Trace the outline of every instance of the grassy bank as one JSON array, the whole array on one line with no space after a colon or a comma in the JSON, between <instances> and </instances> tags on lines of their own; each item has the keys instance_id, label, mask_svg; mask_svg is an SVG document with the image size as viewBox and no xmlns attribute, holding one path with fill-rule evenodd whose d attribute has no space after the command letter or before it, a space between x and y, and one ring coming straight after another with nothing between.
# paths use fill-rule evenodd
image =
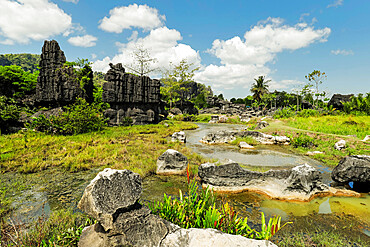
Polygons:
<instances>
[{"instance_id":1,"label":"grassy bank","mask_svg":"<svg viewBox=\"0 0 370 247\"><path fill-rule=\"evenodd\" d=\"M316 154L311 157L318 160L329 166L335 166L344 156L353 155L370 154L370 142L363 142L362 140L365 136L370 134L370 116L322 116L320 117L307 117L309 118L298 117L281 120L267 120L270 124L269 126L261 130L262 132L275 135L285 135L291 137L293 141L291 146L286 147L295 152L305 154L309 151L320 151L324 154ZM342 139L345 140L347 144L345 149L339 151L334 148L334 144Z\"/></svg>"},{"instance_id":2,"label":"grassy bank","mask_svg":"<svg viewBox=\"0 0 370 247\"><path fill-rule=\"evenodd\" d=\"M140 126L107 128L103 131L77 135L73 136L61 136L38 133L30 131L11 135L0 136L0 155L1 159L0 168L1 172L12 171L17 171L27 173L31 173L43 170L49 167L57 167L72 172L76 172L93 168L102 168L107 167L119 169L129 169L143 176L155 171L157 158L165 151L170 148L175 149L185 154L189 159L191 165L198 165L205 161L202 157L193 153L181 143L173 143L167 138L173 133L185 129L192 129L197 128L195 124L187 122L168 122L168 127L162 124Z\"/></svg>"}]
</instances>

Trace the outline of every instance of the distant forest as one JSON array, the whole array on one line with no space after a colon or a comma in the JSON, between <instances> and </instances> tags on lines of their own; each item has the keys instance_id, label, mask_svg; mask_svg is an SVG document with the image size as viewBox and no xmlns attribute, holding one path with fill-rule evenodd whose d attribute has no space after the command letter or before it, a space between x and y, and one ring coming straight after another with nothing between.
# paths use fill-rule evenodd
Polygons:
<instances>
[{"instance_id":1,"label":"distant forest","mask_svg":"<svg viewBox=\"0 0 370 247\"><path fill-rule=\"evenodd\" d=\"M25 54L0 54L0 66L4 66L17 65L21 67L24 71L27 71L33 73L36 71L39 64L40 59L40 55L34 54L27 54L23 53Z\"/></svg>"}]
</instances>

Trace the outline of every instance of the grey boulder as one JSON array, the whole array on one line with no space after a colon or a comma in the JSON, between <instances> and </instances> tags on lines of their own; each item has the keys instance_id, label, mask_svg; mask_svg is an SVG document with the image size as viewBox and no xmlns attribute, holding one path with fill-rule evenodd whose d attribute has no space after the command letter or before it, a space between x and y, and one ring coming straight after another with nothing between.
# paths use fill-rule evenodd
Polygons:
<instances>
[{"instance_id":1,"label":"grey boulder","mask_svg":"<svg viewBox=\"0 0 370 247\"><path fill-rule=\"evenodd\" d=\"M158 158L157 163L157 168L156 172L157 174L166 175L183 174L186 170L187 164L188 164L188 160L186 156L177 151L172 149L169 149L165 152Z\"/></svg>"},{"instance_id":2,"label":"grey boulder","mask_svg":"<svg viewBox=\"0 0 370 247\"><path fill-rule=\"evenodd\" d=\"M84 193L78 205L78 207L89 215L98 220L104 229L106 231L113 228L114 215L120 210L126 210L136 204L142 193L141 178L139 175L128 170L117 170L106 168L95 177L85 189Z\"/></svg>"},{"instance_id":3,"label":"grey boulder","mask_svg":"<svg viewBox=\"0 0 370 247\"><path fill-rule=\"evenodd\" d=\"M186 135L184 131L179 131L181 132L176 132L172 134L171 139L172 142L174 142L178 141L184 143L186 143Z\"/></svg>"}]
</instances>

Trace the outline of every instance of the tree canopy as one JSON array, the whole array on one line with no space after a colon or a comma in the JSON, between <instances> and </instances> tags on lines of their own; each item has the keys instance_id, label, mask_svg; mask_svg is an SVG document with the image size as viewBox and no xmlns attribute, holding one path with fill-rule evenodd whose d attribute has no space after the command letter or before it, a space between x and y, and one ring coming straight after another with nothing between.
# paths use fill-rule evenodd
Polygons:
<instances>
[{"instance_id":1,"label":"tree canopy","mask_svg":"<svg viewBox=\"0 0 370 247\"><path fill-rule=\"evenodd\" d=\"M252 86L251 90L250 90L253 94L253 98L258 102L260 102L264 94L268 93L268 86L269 88L268 82L272 81L270 80L265 80L265 76L260 76L256 79L255 77L255 82Z\"/></svg>"}]
</instances>

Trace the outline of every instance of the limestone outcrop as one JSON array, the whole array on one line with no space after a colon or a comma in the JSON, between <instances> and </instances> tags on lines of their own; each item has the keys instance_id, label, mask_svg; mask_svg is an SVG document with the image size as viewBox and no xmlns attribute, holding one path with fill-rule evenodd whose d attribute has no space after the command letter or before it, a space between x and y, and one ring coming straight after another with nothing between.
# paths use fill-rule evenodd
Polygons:
<instances>
[{"instance_id":1,"label":"limestone outcrop","mask_svg":"<svg viewBox=\"0 0 370 247\"><path fill-rule=\"evenodd\" d=\"M185 156L181 153L177 151L172 149L169 149L165 152L158 158L157 163L157 168L156 172L157 174L166 175L170 175L181 174L185 173L187 165L188 165L188 160L186 156Z\"/></svg>"},{"instance_id":2,"label":"limestone outcrop","mask_svg":"<svg viewBox=\"0 0 370 247\"><path fill-rule=\"evenodd\" d=\"M347 184L353 181L353 188L358 191L363 192L370 192L370 155L354 155L352 156L348 156L342 159L338 164L333 170L331 176L334 181L340 184Z\"/></svg>"},{"instance_id":3,"label":"limestone outcrop","mask_svg":"<svg viewBox=\"0 0 370 247\"><path fill-rule=\"evenodd\" d=\"M125 70L119 62L117 65L110 64L110 68L105 76L106 83L104 83L103 88L102 100L110 104L111 108L107 110L104 114L109 120L109 125L121 125L125 120L125 118L131 118L136 125L140 124L157 123L160 119L160 114L165 115L164 106L160 99L160 80L152 79L146 76L136 76L125 72Z\"/></svg>"},{"instance_id":4,"label":"limestone outcrop","mask_svg":"<svg viewBox=\"0 0 370 247\"><path fill-rule=\"evenodd\" d=\"M173 133L171 137L171 141L174 142L178 141L184 143L186 143L186 135L184 131L181 131Z\"/></svg>"},{"instance_id":5,"label":"limestone outcrop","mask_svg":"<svg viewBox=\"0 0 370 247\"><path fill-rule=\"evenodd\" d=\"M82 86L81 86L73 67L65 65L66 59L64 53L60 48L59 44L54 40L50 41L45 41L42 50L41 59L39 64L40 70L36 87L36 95L35 97L37 104L50 106L63 106L74 102L76 98L80 97L91 101L93 92L93 86L92 73L89 82Z\"/></svg>"},{"instance_id":6,"label":"limestone outcrop","mask_svg":"<svg viewBox=\"0 0 370 247\"><path fill-rule=\"evenodd\" d=\"M241 236L227 234L213 229L183 229L155 215L145 206L137 202L142 190L139 175L127 170L113 170L109 168L98 174L86 188L83 196L79 204L79 208L83 210L91 216L98 220L98 223L87 227L82 231L78 245L80 247L115 247L122 246L153 247L182 246L186 247L207 246L213 247L218 246L260 246L277 247L269 241L248 239Z\"/></svg>"},{"instance_id":7,"label":"limestone outcrop","mask_svg":"<svg viewBox=\"0 0 370 247\"><path fill-rule=\"evenodd\" d=\"M350 98L354 95L352 94L345 95L339 94L334 94L328 103L328 106L332 106L334 108L338 110L343 110L343 106L342 102L346 102L350 101Z\"/></svg>"},{"instance_id":8,"label":"limestone outcrop","mask_svg":"<svg viewBox=\"0 0 370 247\"><path fill-rule=\"evenodd\" d=\"M231 163L217 166L215 163L206 163L198 167L198 174L202 181L203 188L208 186L218 192L235 193L249 191L263 194L273 199L281 200L302 201L308 201L317 196L330 196L334 195L343 196L359 196L361 195L353 191L332 188L326 185L321 182L321 175L319 171L312 167L306 164L295 167L291 169L277 170L272 170L265 172L260 172L250 171L243 168L238 163Z\"/></svg>"}]
</instances>

